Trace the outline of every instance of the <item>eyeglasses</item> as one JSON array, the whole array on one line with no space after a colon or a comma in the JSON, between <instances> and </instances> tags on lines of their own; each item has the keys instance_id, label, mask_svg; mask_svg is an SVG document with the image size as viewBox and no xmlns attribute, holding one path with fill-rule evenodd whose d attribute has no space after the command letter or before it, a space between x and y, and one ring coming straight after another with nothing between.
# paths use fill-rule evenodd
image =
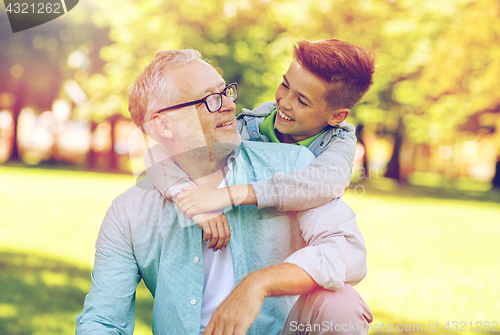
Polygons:
<instances>
[{"instance_id":1,"label":"eyeglasses","mask_svg":"<svg viewBox=\"0 0 500 335\"><path fill-rule=\"evenodd\" d=\"M226 86L222 92L218 93L214 93L210 94L203 98L199 100L189 102L176 105L159 110L157 113L161 113L166 111L180 108L201 103L205 103L208 110L211 113L217 112L222 106L222 95L224 95L230 99L234 102L236 101L238 96L237 89L237 83L231 83Z\"/></svg>"}]
</instances>

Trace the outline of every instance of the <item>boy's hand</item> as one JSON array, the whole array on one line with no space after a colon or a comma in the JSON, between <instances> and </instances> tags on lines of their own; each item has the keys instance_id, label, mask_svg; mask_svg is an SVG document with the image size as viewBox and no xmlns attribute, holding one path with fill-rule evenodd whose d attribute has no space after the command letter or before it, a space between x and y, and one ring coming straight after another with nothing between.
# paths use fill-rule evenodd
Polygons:
<instances>
[{"instance_id":1,"label":"boy's hand","mask_svg":"<svg viewBox=\"0 0 500 335\"><path fill-rule=\"evenodd\" d=\"M178 194L176 200L177 205L188 219L192 219L193 216L201 213L205 213L214 211L225 208L227 206L231 205L231 199L229 193L226 188L203 187L195 186L190 186L181 189L184 191Z\"/></svg>"},{"instance_id":2,"label":"boy's hand","mask_svg":"<svg viewBox=\"0 0 500 335\"><path fill-rule=\"evenodd\" d=\"M208 247L212 249L214 252L218 250L223 249L228 245L231 234L227 218L224 214L216 212L206 213L198 214L193 216L193 221L199 225L202 229L204 233L203 239L206 241L210 240Z\"/></svg>"}]
</instances>

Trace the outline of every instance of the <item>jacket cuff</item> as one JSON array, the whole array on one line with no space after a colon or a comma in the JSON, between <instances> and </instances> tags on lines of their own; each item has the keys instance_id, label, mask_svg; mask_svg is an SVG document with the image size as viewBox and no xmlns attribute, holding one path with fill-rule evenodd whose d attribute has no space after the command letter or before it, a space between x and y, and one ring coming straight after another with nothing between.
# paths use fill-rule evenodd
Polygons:
<instances>
[{"instance_id":1,"label":"jacket cuff","mask_svg":"<svg viewBox=\"0 0 500 335\"><path fill-rule=\"evenodd\" d=\"M259 209L269 207L274 207L279 209L279 204L278 191L271 180L266 180L268 181L263 181L252 183L253 188L256 196L257 202L257 206Z\"/></svg>"}]
</instances>

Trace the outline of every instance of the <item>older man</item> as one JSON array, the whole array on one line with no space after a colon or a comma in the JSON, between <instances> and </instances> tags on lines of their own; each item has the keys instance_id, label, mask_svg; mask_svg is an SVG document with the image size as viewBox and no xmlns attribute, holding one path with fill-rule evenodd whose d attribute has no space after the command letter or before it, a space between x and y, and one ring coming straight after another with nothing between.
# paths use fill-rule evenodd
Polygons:
<instances>
[{"instance_id":1,"label":"older man","mask_svg":"<svg viewBox=\"0 0 500 335\"><path fill-rule=\"evenodd\" d=\"M259 210L254 206L236 206L226 214L231 231L231 240L225 249L213 253L202 239L202 230L196 225L182 224L187 219L177 214L174 203L166 200L146 179L115 199L103 222L96 245L96 257L92 277L92 285L82 313L77 318L76 334L132 334L134 326L135 289L142 278L155 299L153 314L153 334L274 334L327 333L366 334L366 323L371 321L371 313L358 294L348 283L357 284L366 274L365 251L362 239L354 221L354 213L340 200L300 214L279 212L271 208ZM285 173L304 167L315 158L307 149L298 146L241 142L235 124L236 85L227 85L213 67L200 59L200 54L193 50L161 51L136 79L129 92L130 112L135 124L153 137L165 148L174 163L197 185L220 186L251 183L265 177L258 173L266 166L274 166ZM332 213L337 216L334 224L330 222Z\"/></svg>"}]
</instances>

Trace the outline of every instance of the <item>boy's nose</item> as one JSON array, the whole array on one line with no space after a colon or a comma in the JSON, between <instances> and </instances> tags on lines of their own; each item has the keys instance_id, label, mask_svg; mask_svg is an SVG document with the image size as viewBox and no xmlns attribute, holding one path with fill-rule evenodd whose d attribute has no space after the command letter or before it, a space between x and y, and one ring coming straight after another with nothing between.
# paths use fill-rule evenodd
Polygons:
<instances>
[{"instance_id":1,"label":"boy's nose","mask_svg":"<svg viewBox=\"0 0 500 335\"><path fill-rule=\"evenodd\" d=\"M281 98L280 103L280 107L287 110L291 110L291 98L289 94L286 95Z\"/></svg>"}]
</instances>

